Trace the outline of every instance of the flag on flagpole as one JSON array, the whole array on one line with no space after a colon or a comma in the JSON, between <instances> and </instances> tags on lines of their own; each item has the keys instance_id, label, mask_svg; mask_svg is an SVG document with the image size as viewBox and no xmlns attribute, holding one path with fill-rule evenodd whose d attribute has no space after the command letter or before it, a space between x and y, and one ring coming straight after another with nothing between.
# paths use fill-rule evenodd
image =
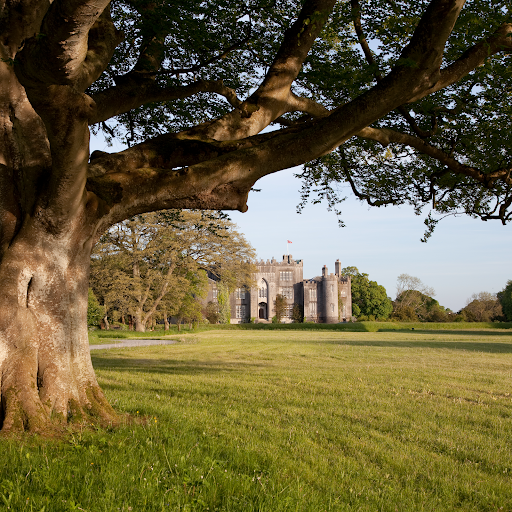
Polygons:
<instances>
[{"instance_id":1,"label":"flag on flagpole","mask_svg":"<svg viewBox=\"0 0 512 512\"><path fill-rule=\"evenodd\" d=\"M289 240L287 240L287 243L290 243L288 244L293 243Z\"/></svg>"}]
</instances>

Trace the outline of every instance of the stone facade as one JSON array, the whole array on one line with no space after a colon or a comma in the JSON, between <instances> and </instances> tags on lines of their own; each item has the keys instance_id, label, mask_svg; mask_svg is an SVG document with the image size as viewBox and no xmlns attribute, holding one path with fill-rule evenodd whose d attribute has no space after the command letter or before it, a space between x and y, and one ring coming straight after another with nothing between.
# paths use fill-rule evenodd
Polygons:
<instances>
[{"instance_id":1,"label":"stone facade","mask_svg":"<svg viewBox=\"0 0 512 512\"><path fill-rule=\"evenodd\" d=\"M275 299L278 294L284 295L287 303L285 314L282 321L287 323L292 322L293 305L298 304L304 315L304 321L324 323L334 323L348 321L352 319L351 285L350 277L341 276L341 265L338 259L335 263L335 272L330 274L325 264L322 270L322 275L311 279L303 279L303 260L293 260L292 255L284 255L282 262L275 259L256 262L257 271L254 280L257 285L251 288L239 288L230 295L231 323L249 322L252 318L255 322L269 322L275 314ZM217 302L217 283L211 279L207 301Z\"/></svg>"}]
</instances>

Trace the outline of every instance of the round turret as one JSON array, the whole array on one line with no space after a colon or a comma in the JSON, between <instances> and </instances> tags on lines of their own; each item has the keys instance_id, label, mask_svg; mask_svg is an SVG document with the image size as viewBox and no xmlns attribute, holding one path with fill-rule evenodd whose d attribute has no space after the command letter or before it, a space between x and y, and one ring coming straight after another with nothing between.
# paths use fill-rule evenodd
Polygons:
<instances>
[{"instance_id":1,"label":"round turret","mask_svg":"<svg viewBox=\"0 0 512 512\"><path fill-rule=\"evenodd\" d=\"M338 310L338 289L337 278L335 274L328 274L326 265L325 267L324 265L321 286L322 284L322 312L323 322L328 323L339 323Z\"/></svg>"}]
</instances>

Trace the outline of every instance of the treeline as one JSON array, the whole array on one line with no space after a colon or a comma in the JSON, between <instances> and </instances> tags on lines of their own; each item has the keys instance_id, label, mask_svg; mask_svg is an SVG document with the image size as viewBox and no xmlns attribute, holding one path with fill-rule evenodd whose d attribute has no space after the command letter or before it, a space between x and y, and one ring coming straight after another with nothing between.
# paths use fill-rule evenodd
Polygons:
<instances>
[{"instance_id":1,"label":"treeline","mask_svg":"<svg viewBox=\"0 0 512 512\"><path fill-rule=\"evenodd\" d=\"M351 277L352 285L352 302L353 314L356 319L361 321L376 320L384 321L389 320L404 322L477 322L512 321L512 280L508 281L504 289L495 295L488 292L482 292L474 294L468 299L465 307L456 312L442 306L434 297L435 291L423 283L419 278L405 274L398 275L396 296L395 301L388 297L384 287L375 281L370 280L368 274L362 273L355 267L345 267L342 272Z\"/></svg>"},{"instance_id":2,"label":"treeline","mask_svg":"<svg viewBox=\"0 0 512 512\"><path fill-rule=\"evenodd\" d=\"M225 296L242 283L251 283L254 270L254 250L232 222L221 212L205 211L169 210L134 217L116 225L104 235L94 249L91 267L88 325L100 324L107 330L112 322L142 332L162 322L167 329L170 316L178 322L194 323L201 321L208 313L205 299L208 289L208 274L221 280Z\"/></svg>"}]
</instances>

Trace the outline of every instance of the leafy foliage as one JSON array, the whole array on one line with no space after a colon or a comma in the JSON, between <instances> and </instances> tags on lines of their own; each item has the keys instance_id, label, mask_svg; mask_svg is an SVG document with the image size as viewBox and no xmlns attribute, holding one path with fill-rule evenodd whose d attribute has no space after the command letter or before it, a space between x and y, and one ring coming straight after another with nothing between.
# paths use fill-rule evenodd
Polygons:
<instances>
[{"instance_id":1,"label":"leafy foliage","mask_svg":"<svg viewBox=\"0 0 512 512\"><path fill-rule=\"evenodd\" d=\"M471 296L466 306L460 312L466 321L475 322L489 322L502 319L503 313L502 306L496 296L488 292L481 292Z\"/></svg>"},{"instance_id":2,"label":"leafy foliage","mask_svg":"<svg viewBox=\"0 0 512 512\"><path fill-rule=\"evenodd\" d=\"M219 319L219 323L224 324L229 324L231 316L230 304L229 299L230 291L226 284L221 281L218 285L218 295Z\"/></svg>"},{"instance_id":3,"label":"leafy foliage","mask_svg":"<svg viewBox=\"0 0 512 512\"><path fill-rule=\"evenodd\" d=\"M449 320L448 312L441 306L437 300L417 290L406 290L399 294L393 304L393 310L392 319L400 321L412 321L445 322Z\"/></svg>"},{"instance_id":4,"label":"leafy foliage","mask_svg":"<svg viewBox=\"0 0 512 512\"><path fill-rule=\"evenodd\" d=\"M369 320L382 319L387 319L390 315L393 308L391 300L388 297L385 288L374 281L369 280L368 274L360 273L356 267L351 266L342 269L341 274L351 277L352 303L352 311L354 316L360 320L371 319Z\"/></svg>"},{"instance_id":5,"label":"leafy foliage","mask_svg":"<svg viewBox=\"0 0 512 512\"><path fill-rule=\"evenodd\" d=\"M204 313L203 315L210 324L215 324L219 323L220 316L219 311L219 306L218 302L210 301L209 300L205 308Z\"/></svg>"},{"instance_id":6,"label":"leafy foliage","mask_svg":"<svg viewBox=\"0 0 512 512\"><path fill-rule=\"evenodd\" d=\"M348 140L336 150L307 163L299 174L303 180L301 209L306 202L325 199L329 207L340 213L340 205L349 189L362 200L373 206L412 204L418 214L427 209L425 242L442 216L460 213L507 222L511 217L512 192L510 179L512 135L512 56L505 51L497 53L447 87L386 113L370 126L378 130L389 130L407 137L385 142L359 135ZM242 99L258 88L278 51L284 29L292 25L299 13L299 3L288 0L253 0L249 2L214 2L147 5L139 1L117 0L112 6L112 17L117 27L130 35L117 48L105 72L89 89L93 95L113 86L138 63L151 38L161 39L158 48L158 68L144 70L159 88L188 87L200 80L210 81L223 79ZM403 54L431 1L403 3L373 0L362 3L356 1L335 3L320 35L312 46L292 87L294 95L307 97L329 111L347 104L373 88L398 66L414 69L418 62ZM226 115L232 107L223 98L210 92L204 92L167 102L152 102L126 112L96 126L95 130L104 132L108 140L116 137L131 145L168 132L184 130L193 125ZM457 61L465 51L488 37L509 21L509 0L492 1L471 0L467 2L445 47L444 62L448 65ZM307 126L311 113L291 110L274 121L287 126ZM324 23L318 13L305 19L305 26Z\"/></svg>"},{"instance_id":7,"label":"leafy foliage","mask_svg":"<svg viewBox=\"0 0 512 512\"><path fill-rule=\"evenodd\" d=\"M512 321L512 280L509 280L505 288L497 294L498 299L502 307L503 313L507 321Z\"/></svg>"},{"instance_id":8,"label":"leafy foliage","mask_svg":"<svg viewBox=\"0 0 512 512\"><path fill-rule=\"evenodd\" d=\"M302 323L304 319L304 309L302 305L297 303L294 303L292 311L292 319L294 323Z\"/></svg>"},{"instance_id":9,"label":"leafy foliage","mask_svg":"<svg viewBox=\"0 0 512 512\"><path fill-rule=\"evenodd\" d=\"M206 270L221 279L226 286L249 279L253 268L250 262L254 255L253 249L221 212L163 211L155 214L148 214L135 217L115 226L105 235L97 246L93 255L91 277L92 285L108 310L117 310L134 317L137 330L145 330L147 322L159 312L174 315L191 323L198 320L201 306L197 299L205 296L207 285Z\"/></svg>"},{"instance_id":10,"label":"leafy foliage","mask_svg":"<svg viewBox=\"0 0 512 512\"><path fill-rule=\"evenodd\" d=\"M89 287L88 294L87 324L89 326L98 326L103 318L103 309L100 305L92 289Z\"/></svg>"},{"instance_id":11,"label":"leafy foliage","mask_svg":"<svg viewBox=\"0 0 512 512\"><path fill-rule=\"evenodd\" d=\"M287 305L287 301L285 297L281 294L277 294L274 303L275 318L277 323L280 323L281 321L284 316Z\"/></svg>"}]
</instances>

